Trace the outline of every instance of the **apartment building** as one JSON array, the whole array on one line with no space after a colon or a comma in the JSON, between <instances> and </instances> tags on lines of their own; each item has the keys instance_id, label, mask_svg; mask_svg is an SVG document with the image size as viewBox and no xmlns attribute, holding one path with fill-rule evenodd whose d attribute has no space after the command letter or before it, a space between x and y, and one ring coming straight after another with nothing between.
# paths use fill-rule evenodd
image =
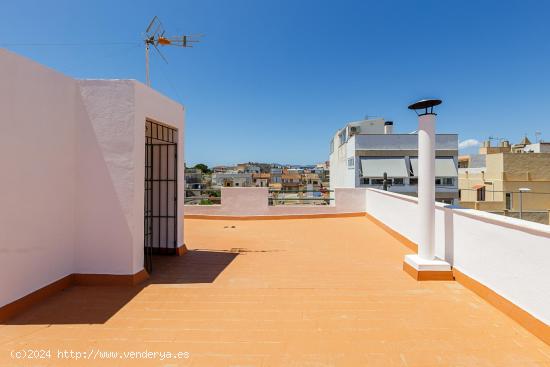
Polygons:
<instances>
[{"instance_id":1,"label":"apartment building","mask_svg":"<svg viewBox=\"0 0 550 367\"><path fill-rule=\"evenodd\" d=\"M277 167L272 167L270 171L271 177L271 183L274 184L281 184L282 182L282 180L283 168Z\"/></svg>"},{"instance_id":2,"label":"apartment building","mask_svg":"<svg viewBox=\"0 0 550 367\"><path fill-rule=\"evenodd\" d=\"M301 174L294 171L290 171L285 169L281 177L282 181L282 185L281 187L283 191L293 191L298 190L300 189L301 181Z\"/></svg>"},{"instance_id":3,"label":"apartment building","mask_svg":"<svg viewBox=\"0 0 550 367\"><path fill-rule=\"evenodd\" d=\"M550 192L550 154L549 150L550 144L542 142L533 144L525 137L520 143L512 145L507 141L502 141L497 147L493 147L489 141L484 142L477 155L460 156L459 181L460 205L464 207L487 211L517 217L522 210L522 218L547 224L549 223L548 212L550 208L550 194L544 194Z\"/></svg>"},{"instance_id":4,"label":"apartment building","mask_svg":"<svg viewBox=\"0 0 550 367\"><path fill-rule=\"evenodd\" d=\"M337 131L330 143L330 190L337 188L368 187L373 188L382 188L384 172L387 176L388 190L412 196L417 196L418 172L418 137L416 133L406 134L393 134L393 122L378 118L348 123L345 127ZM458 174L457 170L458 154L458 134L436 134L436 160L435 164L436 180L436 199L441 202L456 204L458 197Z\"/></svg>"},{"instance_id":5,"label":"apartment building","mask_svg":"<svg viewBox=\"0 0 550 367\"><path fill-rule=\"evenodd\" d=\"M240 172L248 173L253 174L257 174L261 172L261 168L259 166L248 163L241 163L236 166L236 170Z\"/></svg>"},{"instance_id":6,"label":"apartment building","mask_svg":"<svg viewBox=\"0 0 550 367\"><path fill-rule=\"evenodd\" d=\"M253 185L257 187L269 187L270 182L271 174L267 173L253 173L252 175Z\"/></svg>"},{"instance_id":7,"label":"apartment building","mask_svg":"<svg viewBox=\"0 0 550 367\"><path fill-rule=\"evenodd\" d=\"M523 152L528 153L550 153L550 142L541 142L537 143L524 145L526 146L523 148Z\"/></svg>"},{"instance_id":8,"label":"apartment building","mask_svg":"<svg viewBox=\"0 0 550 367\"><path fill-rule=\"evenodd\" d=\"M224 172L216 172L212 174L212 187L246 187L253 186L252 173L248 173L233 171L228 171Z\"/></svg>"}]
</instances>

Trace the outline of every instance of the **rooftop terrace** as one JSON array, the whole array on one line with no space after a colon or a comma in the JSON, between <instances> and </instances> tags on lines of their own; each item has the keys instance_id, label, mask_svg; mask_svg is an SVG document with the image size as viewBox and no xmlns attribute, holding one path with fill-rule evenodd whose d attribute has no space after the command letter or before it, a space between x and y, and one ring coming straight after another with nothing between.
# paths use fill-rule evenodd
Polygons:
<instances>
[{"instance_id":1,"label":"rooftop terrace","mask_svg":"<svg viewBox=\"0 0 550 367\"><path fill-rule=\"evenodd\" d=\"M122 365L239 366L536 366L550 364L550 347L458 282L448 281L418 282L402 270L403 256L413 251L366 216L361 217L263 220L227 220L185 219L186 241L190 251L182 257L156 257L153 275L144 285L132 287L92 287L74 286L53 296L0 326L0 365L30 365L9 358L9 351L17 349L67 349L87 351L93 348L114 351L187 351L191 358L167 362L140 360L127 361ZM41 365L75 365L74 360L53 360L40 361ZM98 361L81 361L81 365L97 365ZM120 363L106 360L102 366Z\"/></svg>"}]
</instances>

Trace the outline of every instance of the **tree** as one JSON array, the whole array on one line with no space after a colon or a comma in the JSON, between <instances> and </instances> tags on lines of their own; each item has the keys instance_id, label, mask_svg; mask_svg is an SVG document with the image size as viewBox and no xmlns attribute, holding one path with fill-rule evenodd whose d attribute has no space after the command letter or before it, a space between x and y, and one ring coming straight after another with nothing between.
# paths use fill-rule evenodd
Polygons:
<instances>
[{"instance_id":1,"label":"tree","mask_svg":"<svg viewBox=\"0 0 550 367\"><path fill-rule=\"evenodd\" d=\"M197 164L192 168L199 169L204 173L209 173L211 172L207 165L202 163L198 163L200 164Z\"/></svg>"}]
</instances>

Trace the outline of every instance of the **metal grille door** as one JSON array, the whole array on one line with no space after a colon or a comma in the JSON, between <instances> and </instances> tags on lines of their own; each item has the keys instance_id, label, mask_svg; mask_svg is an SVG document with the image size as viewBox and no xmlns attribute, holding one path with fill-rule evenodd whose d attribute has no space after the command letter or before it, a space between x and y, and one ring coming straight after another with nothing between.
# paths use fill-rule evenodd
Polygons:
<instances>
[{"instance_id":1,"label":"metal grille door","mask_svg":"<svg viewBox=\"0 0 550 367\"><path fill-rule=\"evenodd\" d=\"M151 121L146 120L145 159L145 193L144 224L144 266L147 271L152 272L152 255L157 253L164 254L175 254L177 247L177 145L178 136L177 130Z\"/></svg>"}]
</instances>

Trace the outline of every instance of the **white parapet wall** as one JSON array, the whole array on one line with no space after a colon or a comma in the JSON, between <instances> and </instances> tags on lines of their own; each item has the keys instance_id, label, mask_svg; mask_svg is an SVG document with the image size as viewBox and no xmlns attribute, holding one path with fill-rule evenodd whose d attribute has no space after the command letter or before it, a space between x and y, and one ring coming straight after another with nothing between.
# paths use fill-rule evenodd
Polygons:
<instances>
[{"instance_id":1,"label":"white parapet wall","mask_svg":"<svg viewBox=\"0 0 550 367\"><path fill-rule=\"evenodd\" d=\"M74 122L78 107L72 102L78 92L78 86L74 80L0 48L0 110L2 114L0 122L0 163L3 171L0 186L0 294L0 307L73 272L75 251L74 243L77 220L74 214L76 202L76 127Z\"/></svg>"},{"instance_id":2,"label":"white parapet wall","mask_svg":"<svg viewBox=\"0 0 550 367\"><path fill-rule=\"evenodd\" d=\"M544 323L550 324L550 226L516 219L470 209L459 208L436 203L436 256L447 261L456 269L513 303ZM413 242L418 243L419 234L416 198L399 194L372 189L366 189L366 212Z\"/></svg>"},{"instance_id":3,"label":"white parapet wall","mask_svg":"<svg viewBox=\"0 0 550 367\"><path fill-rule=\"evenodd\" d=\"M244 187L242 188L221 188L221 205L185 205L185 212L186 216L194 215L209 216L230 216L234 217L245 216L279 216L322 215L344 214L361 213L365 213L365 199L366 189L360 188L347 188L335 189L334 201L329 205L280 205L268 206L269 188L262 188Z\"/></svg>"},{"instance_id":4,"label":"white parapet wall","mask_svg":"<svg viewBox=\"0 0 550 367\"><path fill-rule=\"evenodd\" d=\"M0 141L0 162L4 172L0 185L0 202L3 209L0 214L0 307L71 274L96 274L131 275L143 270L145 119L150 118L178 129L180 162L183 162L183 107L135 80L76 80L6 50L0 48L0 109L2 113ZM183 223L183 168L179 172L179 222ZM180 224L177 243L183 245L183 229Z\"/></svg>"}]
</instances>

